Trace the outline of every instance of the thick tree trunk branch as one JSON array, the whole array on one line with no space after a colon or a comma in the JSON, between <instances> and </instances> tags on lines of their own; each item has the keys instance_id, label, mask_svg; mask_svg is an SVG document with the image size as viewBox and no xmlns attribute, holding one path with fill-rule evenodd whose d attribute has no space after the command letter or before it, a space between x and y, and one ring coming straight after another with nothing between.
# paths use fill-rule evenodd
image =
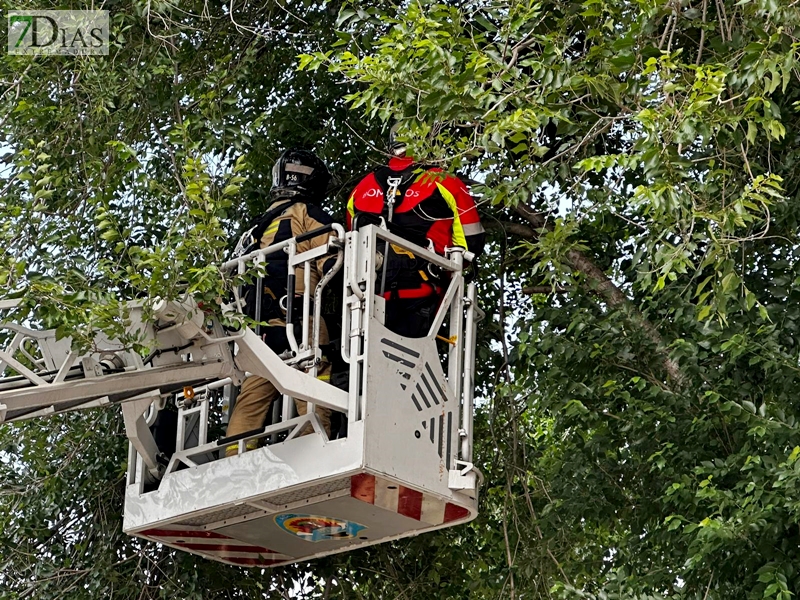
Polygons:
<instances>
[{"instance_id":1,"label":"thick tree trunk branch","mask_svg":"<svg viewBox=\"0 0 800 600\"><path fill-rule=\"evenodd\" d=\"M492 230L501 231L505 233L510 233L526 239L536 239L537 233L531 228L523 224L514 223L506 221L498 221L494 222L490 221L483 224L486 230Z\"/></svg>"},{"instance_id":2,"label":"thick tree trunk branch","mask_svg":"<svg viewBox=\"0 0 800 600\"><path fill-rule=\"evenodd\" d=\"M572 268L582 273L585 277L586 284L590 291L600 296L612 307L622 310L627 316L630 323L640 329L657 347L661 356L661 363L669 378L678 390L685 385L685 378L677 363L669 357L665 344L659 332L641 313L625 295L592 260L581 252L576 250L570 250L566 255L567 261ZM530 239L536 239L541 231L547 229L547 223L544 214L535 212L528 206L521 204L516 207L516 212L532 225L533 229L522 226L509 227L513 224L504 224L505 230Z\"/></svg>"},{"instance_id":3,"label":"thick tree trunk branch","mask_svg":"<svg viewBox=\"0 0 800 600\"><path fill-rule=\"evenodd\" d=\"M558 294L567 292L568 288L561 286L555 286L555 287L548 285L539 285L537 286L527 286L522 288L522 292L526 294L546 294L548 295L554 293Z\"/></svg>"}]
</instances>

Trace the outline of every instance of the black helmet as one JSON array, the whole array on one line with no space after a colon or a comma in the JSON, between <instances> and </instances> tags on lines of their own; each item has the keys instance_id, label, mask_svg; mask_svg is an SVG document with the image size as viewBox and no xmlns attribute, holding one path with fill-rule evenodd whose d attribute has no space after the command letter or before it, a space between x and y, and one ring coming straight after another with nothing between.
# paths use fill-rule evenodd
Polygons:
<instances>
[{"instance_id":1,"label":"black helmet","mask_svg":"<svg viewBox=\"0 0 800 600\"><path fill-rule=\"evenodd\" d=\"M331 176L324 162L312 152L302 149L293 148L285 150L280 156L273 168L273 181L271 193L274 198L302 195L312 200L320 201L324 198Z\"/></svg>"}]
</instances>

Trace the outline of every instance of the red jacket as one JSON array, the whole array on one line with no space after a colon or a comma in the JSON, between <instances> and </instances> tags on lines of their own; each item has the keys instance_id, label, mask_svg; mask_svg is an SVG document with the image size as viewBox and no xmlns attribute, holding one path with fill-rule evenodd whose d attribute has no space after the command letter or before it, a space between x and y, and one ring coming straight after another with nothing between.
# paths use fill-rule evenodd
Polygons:
<instances>
[{"instance_id":1,"label":"red jacket","mask_svg":"<svg viewBox=\"0 0 800 600\"><path fill-rule=\"evenodd\" d=\"M431 241L434 251L443 255L446 247L461 246L478 256L482 253L485 240L485 231L481 224L475 203L466 186L457 178L437 168L418 164L409 158L391 158L388 166L382 167L366 176L354 189L348 201L346 220L348 230L369 223L378 223L382 216L390 231L426 249ZM387 257L388 263L387 285L383 295L388 298L394 294L401 298L419 298L441 293L442 289L426 261L419 259L409 252L398 252L394 247Z\"/></svg>"},{"instance_id":2,"label":"red jacket","mask_svg":"<svg viewBox=\"0 0 800 600\"><path fill-rule=\"evenodd\" d=\"M347 227L352 230L354 218L366 214L373 216L370 222L375 222L377 216L383 216L386 220L390 230L418 245L427 248L429 239L437 253L444 254L445 247L462 246L477 255L482 254L485 236L474 201L465 185L457 178L435 167L428 167L415 163L413 158L391 158L388 166L380 168L366 176L353 191L347 204ZM396 189L394 205L390 209L386 201L393 177L401 179Z\"/></svg>"}]
</instances>

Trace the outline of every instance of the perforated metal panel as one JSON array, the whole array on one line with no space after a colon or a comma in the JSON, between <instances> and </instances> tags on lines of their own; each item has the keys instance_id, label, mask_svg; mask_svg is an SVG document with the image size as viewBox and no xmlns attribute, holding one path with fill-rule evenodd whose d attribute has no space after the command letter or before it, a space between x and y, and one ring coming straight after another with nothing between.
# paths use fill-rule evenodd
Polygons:
<instances>
[{"instance_id":1,"label":"perforated metal panel","mask_svg":"<svg viewBox=\"0 0 800 600\"><path fill-rule=\"evenodd\" d=\"M335 492L350 488L350 481L348 477L344 479L334 480L323 484L307 487L291 492L269 497L266 500L272 504L277 505L284 505L318 496Z\"/></svg>"},{"instance_id":2,"label":"perforated metal panel","mask_svg":"<svg viewBox=\"0 0 800 600\"><path fill-rule=\"evenodd\" d=\"M264 511L249 505L240 505L228 508L181 521L175 523L176 525L197 526L205 525L233 518L252 513Z\"/></svg>"}]
</instances>

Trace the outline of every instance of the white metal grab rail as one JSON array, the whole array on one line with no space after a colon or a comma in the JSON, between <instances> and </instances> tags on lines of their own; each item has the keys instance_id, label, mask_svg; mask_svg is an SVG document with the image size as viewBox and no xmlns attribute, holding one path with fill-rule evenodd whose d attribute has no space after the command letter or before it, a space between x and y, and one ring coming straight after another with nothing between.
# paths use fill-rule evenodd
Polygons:
<instances>
[{"instance_id":1,"label":"white metal grab rail","mask_svg":"<svg viewBox=\"0 0 800 600\"><path fill-rule=\"evenodd\" d=\"M345 268L345 299L343 304L342 355L350 366L350 380L349 395L351 406L350 413L356 421L363 415L366 399L361 391L366 389L368 366L364 363L369 353L369 325L377 320L383 322L385 307L383 298L371 292L380 286L376 257L384 242L412 252L415 256L437 267L447 274L447 287L427 337L436 337L445 319L449 318L448 367L448 380L455 398L461 400L460 431L461 442L453 451L463 463L472 463L472 433L474 350L476 315L482 316L477 307L475 285L470 284L465 298L463 271L465 249L458 247L448 248L444 257L415 245L383 228L371 225L347 236Z\"/></svg>"},{"instance_id":2,"label":"white metal grab rail","mask_svg":"<svg viewBox=\"0 0 800 600\"><path fill-rule=\"evenodd\" d=\"M461 365L474 363L474 353L465 354L465 327L474 326L474 285L471 289L472 298L464 298L464 287L461 266L464 251L460 248L450 249L446 258L432 253L378 227L371 226L346 235L345 260L337 257L337 264L345 263L345 300L343 304L342 351L351 371L346 414L349 423L356 423L363 418L365 401L366 375L365 360L369 350L369 324L373 319L384 320L376 314L376 307L383 302L381 298L365 291L374 289L377 284L376 250L380 239L412 252L448 273L449 283L428 336L436 336L444 320L450 317L449 371L448 380L454 381L453 394L457 399L464 389L463 405L460 414L459 439L454 439L450 451L460 462L471 465L472 448L471 437L472 385L462 386L461 379L472 371L462 373ZM216 459L212 455L221 444L238 443L239 453L244 452L247 441L271 438L275 439L275 434L283 434L280 442L287 442L295 438L307 423L312 426L316 435L326 436L311 406L303 416L292 417L291 395L284 395L280 421L232 439L208 442L181 449L174 454L166 472L171 472L183 465L196 466L198 460L203 462ZM242 272L241 261L258 260L259 256L274 251L271 247L225 264L227 268L236 267ZM200 413L206 416L195 425L201 430L195 437L199 439L207 438L207 408ZM319 320L320 295L327 280L322 280L315 291L315 322ZM263 344L256 341L250 351L264 350ZM321 398L316 402L335 410L337 409ZM309 311L304 307L303 322L309 321ZM200 393L201 403L207 402L209 396ZM240 347L249 342L249 338L236 342ZM180 424L188 413L179 411ZM335 270L331 270L326 277L330 279ZM339 390L328 388L329 394ZM318 342L318 332L313 339Z\"/></svg>"},{"instance_id":3,"label":"white metal grab rail","mask_svg":"<svg viewBox=\"0 0 800 600\"><path fill-rule=\"evenodd\" d=\"M330 388L314 377L320 359L319 328L322 294L326 286L340 269L343 261L344 231L340 225L333 224L237 257L223 264L221 268L224 273L234 272L240 276L255 271L255 313L257 321L263 321L260 315L264 272L267 260L278 253L286 253L287 283L287 290L295 290L295 272L302 269L304 276L304 292L302 297L301 336L298 343L291 319L286 317L286 335L292 352L287 356L277 356L261 339L258 325L253 329L244 326L235 337L236 356L235 363L241 375L236 381L220 380L191 390L193 398L183 398L179 404L175 451L163 471L164 475L184 467L193 467L219 458L219 447L235 440L218 439L209 441L210 391L225 386L240 384L245 374L258 375L272 381L283 395L280 410L282 417L279 422L254 432L246 432L236 438L240 453L245 450L246 442L282 433L291 440L308 422L319 436L325 434L313 409L315 403L340 412L346 407L345 393ZM314 289L310 286L311 263L325 256L336 256L334 266L323 276ZM150 479L143 463L134 461L129 472L129 482L142 484ZM306 239L329 234L327 241L316 248L302 253L297 252L297 245ZM241 296L241 286L233 288L233 311L240 314L244 309L244 300ZM309 405L308 414L301 416L293 416L294 407L293 398L306 401ZM282 305L290 315L295 295L287 293ZM309 332L308 321L314 321L313 331Z\"/></svg>"}]
</instances>

